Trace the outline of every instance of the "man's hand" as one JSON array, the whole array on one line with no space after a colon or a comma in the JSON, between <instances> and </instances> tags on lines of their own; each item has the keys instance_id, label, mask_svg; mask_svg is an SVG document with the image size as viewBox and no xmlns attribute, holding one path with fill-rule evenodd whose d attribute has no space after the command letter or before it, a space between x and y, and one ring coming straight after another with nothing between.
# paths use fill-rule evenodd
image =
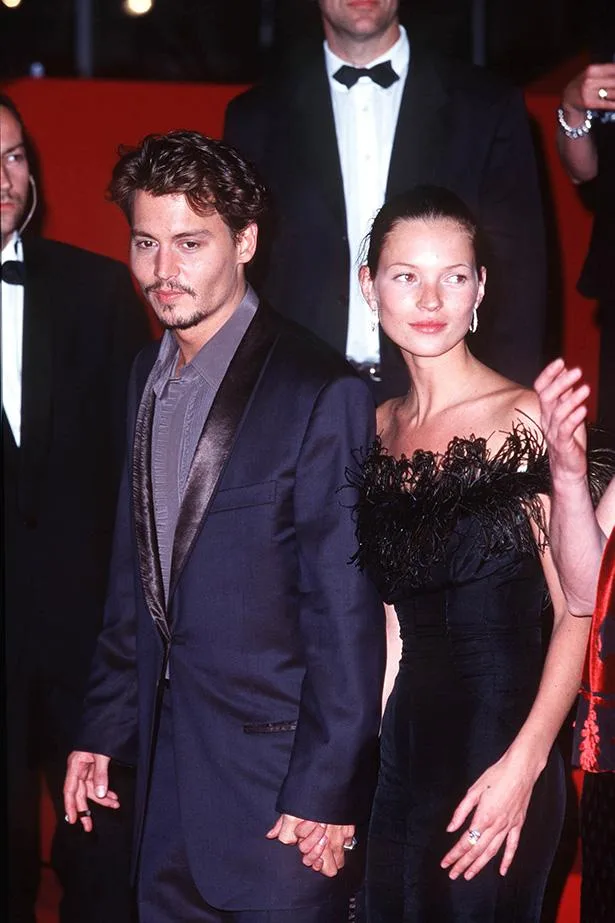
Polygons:
<instances>
[{"instance_id":1,"label":"man's hand","mask_svg":"<svg viewBox=\"0 0 615 923\"><path fill-rule=\"evenodd\" d=\"M108 790L108 769L110 758L104 755L81 751L73 751L68 758L64 789L65 821L73 825L79 819L85 832L91 832L93 825L88 804L88 799L102 806L114 809L121 807L117 794Z\"/></svg>"},{"instance_id":2,"label":"man's hand","mask_svg":"<svg viewBox=\"0 0 615 923\"><path fill-rule=\"evenodd\" d=\"M591 390L587 384L579 384L583 374L579 368L568 370L560 357L548 365L537 378L534 386L539 399L541 411L541 427L545 437L549 451L549 459L554 482L578 482L585 479L587 471L586 444L584 421L587 415L587 407L586 402Z\"/></svg>"},{"instance_id":3,"label":"man's hand","mask_svg":"<svg viewBox=\"0 0 615 923\"><path fill-rule=\"evenodd\" d=\"M270 839L277 839L286 845L297 845L303 857L303 864L322 874L326 877L333 877L345 866L345 847L351 847L355 829L353 825L342 825L326 824L282 814L274 826L266 835Z\"/></svg>"}]
</instances>

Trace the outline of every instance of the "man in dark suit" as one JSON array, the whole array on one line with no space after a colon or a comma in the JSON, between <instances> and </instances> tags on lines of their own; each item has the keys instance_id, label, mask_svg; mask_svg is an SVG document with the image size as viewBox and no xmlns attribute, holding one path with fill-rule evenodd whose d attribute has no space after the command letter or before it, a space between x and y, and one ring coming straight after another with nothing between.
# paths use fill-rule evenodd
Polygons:
<instances>
[{"instance_id":1,"label":"man in dark suit","mask_svg":"<svg viewBox=\"0 0 615 923\"><path fill-rule=\"evenodd\" d=\"M104 811L96 841L79 834L63 822L62 784L66 759L77 725L88 669L102 617L125 426L125 393L131 360L147 339L148 321L124 265L68 245L21 233L36 204L36 191L21 118L11 99L0 97L1 160L2 304L3 603L5 642L9 918L12 923L32 923L40 870L40 774L43 770L58 818L51 859L63 886L62 923L127 923L131 918L129 872L132 770L114 766L114 783L124 791L124 811L110 819Z\"/></svg>"},{"instance_id":2,"label":"man in dark suit","mask_svg":"<svg viewBox=\"0 0 615 923\"><path fill-rule=\"evenodd\" d=\"M191 131L146 137L140 147L124 155L115 169L110 192L126 213L132 228L131 266L165 331L160 347L144 350L135 364L129 399L129 460L121 491L106 619L95 656L78 749L69 759L65 790L67 817L92 831L87 800L115 809L119 799L106 780L109 757L138 764L135 853L137 901L143 923L169 923L179 919L231 923L335 923L348 918L349 902L362 876L362 853L374 782L384 655L384 618L374 587L350 562L355 543L352 515L353 490L341 491L356 451L370 443L374 434L374 405L369 389L334 350L262 305L245 279L245 267L253 256L268 192L235 149Z\"/></svg>"},{"instance_id":3,"label":"man in dark suit","mask_svg":"<svg viewBox=\"0 0 615 923\"><path fill-rule=\"evenodd\" d=\"M522 96L477 68L437 57L409 40L398 20L398 0L319 0L326 42L323 50L271 83L254 88L229 103L224 136L257 165L271 185L278 214L269 260L257 269L265 281L263 292L275 306L317 333L353 361L372 382L378 400L404 391L408 381L398 353L370 325L369 312L361 297L357 277L362 242L374 214L386 198L419 183L434 183L454 189L475 212L486 235L490 298L481 311L479 327L471 342L475 354L504 374L529 385L541 366L545 304L545 269L543 225L534 154Z\"/></svg>"}]
</instances>

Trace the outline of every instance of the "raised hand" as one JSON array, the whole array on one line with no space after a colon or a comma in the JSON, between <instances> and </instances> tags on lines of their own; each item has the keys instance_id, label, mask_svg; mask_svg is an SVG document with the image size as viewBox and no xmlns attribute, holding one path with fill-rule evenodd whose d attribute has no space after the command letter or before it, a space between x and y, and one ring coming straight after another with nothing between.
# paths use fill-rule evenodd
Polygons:
<instances>
[{"instance_id":1,"label":"raised hand","mask_svg":"<svg viewBox=\"0 0 615 923\"><path fill-rule=\"evenodd\" d=\"M577 481L585 477L587 472L586 443L584 421L587 415L587 399L590 393L589 385L582 383L582 372L579 368L568 369L560 357L548 365L537 378L534 387L539 399L541 411L541 427L548 445L552 475L555 480Z\"/></svg>"},{"instance_id":2,"label":"raised hand","mask_svg":"<svg viewBox=\"0 0 615 923\"><path fill-rule=\"evenodd\" d=\"M601 64L592 64L574 78L565 88L562 99L563 106L567 109L583 112L588 109L595 110L610 110L615 109L615 63L603 63Z\"/></svg>"}]
</instances>

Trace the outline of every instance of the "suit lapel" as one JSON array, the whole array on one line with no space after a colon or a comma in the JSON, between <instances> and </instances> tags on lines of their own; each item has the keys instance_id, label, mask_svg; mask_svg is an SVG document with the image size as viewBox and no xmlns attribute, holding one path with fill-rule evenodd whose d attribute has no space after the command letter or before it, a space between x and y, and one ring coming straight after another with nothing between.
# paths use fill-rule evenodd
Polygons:
<instances>
[{"instance_id":1,"label":"suit lapel","mask_svg":"<svg viewBox=\"0 0 615 923\"><path fill-rule=\"evenodd\" d=\"M155 398L152 373L146 383L138 410L135 426L132 477L132 492L135 529L139 568L145 600L155 623L162 637L168 642L171 638L167 621L164 593L154 515L151 475L151 458L152 428Z\"/></svg>"},{"instance_id":2,"label":"suit lapel","mask_svg":"<svg viewBox=\"0 0 615 923\"><path fill-rule=\"evenodd\" d=\"M387 184L386 199L398 194L419 183L435 182L439 172L438 167L443 153L446 149L448 130L446 112L447 92L434 62L413 44L408 73L402 97L392 151Z\"/></svg>"},{"instance_id":3,"label":"suit lapel","mask_svg":"<svg viewBox=\"0 0 615 923\"><path fill-rule=\"evenodd\" d=\"M22 381L22 414L20 458L19 500L21 510L26 518L35 518L38 510L38 502L50 445L52 417L53 355L54 309L52 299L54 290L50 280L50 267L46 267L44 249L40 242L33 240L24 243L24 262L25 270Z\"/></svg>"},{"instance_id":4,"label":"suit lapel","mask_svg":"<svg viewBox=\"0 0 615 923\"><path fill-rule=\"evenodd\" d=\"M206 516L218 484L227 464L237 437L243 417L277 335L277 327L273 316L261 306L257 311L232 360L216 396L196 449L178 518L173 549L170 583L170 598Z\"/></svg>"},{"instance_id":5,"label":"suit lapel","mask_svg":"<svg viewBox=\"0 0 615 923\"><path fill-rule=\"evenodd\" d=\"M292 145L300 162L304 163L306 170L313 175L338 222L345 228L346 220L342 175L330 92L323 55L307 64L291 90L291 121Z\"/></svg>"}]
</instances>

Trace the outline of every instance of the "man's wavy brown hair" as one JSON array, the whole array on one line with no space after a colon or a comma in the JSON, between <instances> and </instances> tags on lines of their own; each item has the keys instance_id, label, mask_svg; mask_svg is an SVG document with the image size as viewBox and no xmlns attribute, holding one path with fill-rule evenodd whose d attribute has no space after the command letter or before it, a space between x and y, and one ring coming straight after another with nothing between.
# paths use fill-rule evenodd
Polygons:
<instances>
[{"instance_id":1,"label":"man's wavy brown hair","mask_svg":"<svg viewBox=\"0 0 615 923\"><path fill-rule=\"evenodd\" d=\"M194 131L176 130L163 134L151 134L145 137L136 148L121 147L108 190L108 197L122 209L131 223L135 192L143 191L155 196L183 194L196 214L205 215L217 212L227 225L235 239L249 224L262 222L267 212L269 203L268 190L253 168L234 147Z\"/></svg>"}]
</instances>

